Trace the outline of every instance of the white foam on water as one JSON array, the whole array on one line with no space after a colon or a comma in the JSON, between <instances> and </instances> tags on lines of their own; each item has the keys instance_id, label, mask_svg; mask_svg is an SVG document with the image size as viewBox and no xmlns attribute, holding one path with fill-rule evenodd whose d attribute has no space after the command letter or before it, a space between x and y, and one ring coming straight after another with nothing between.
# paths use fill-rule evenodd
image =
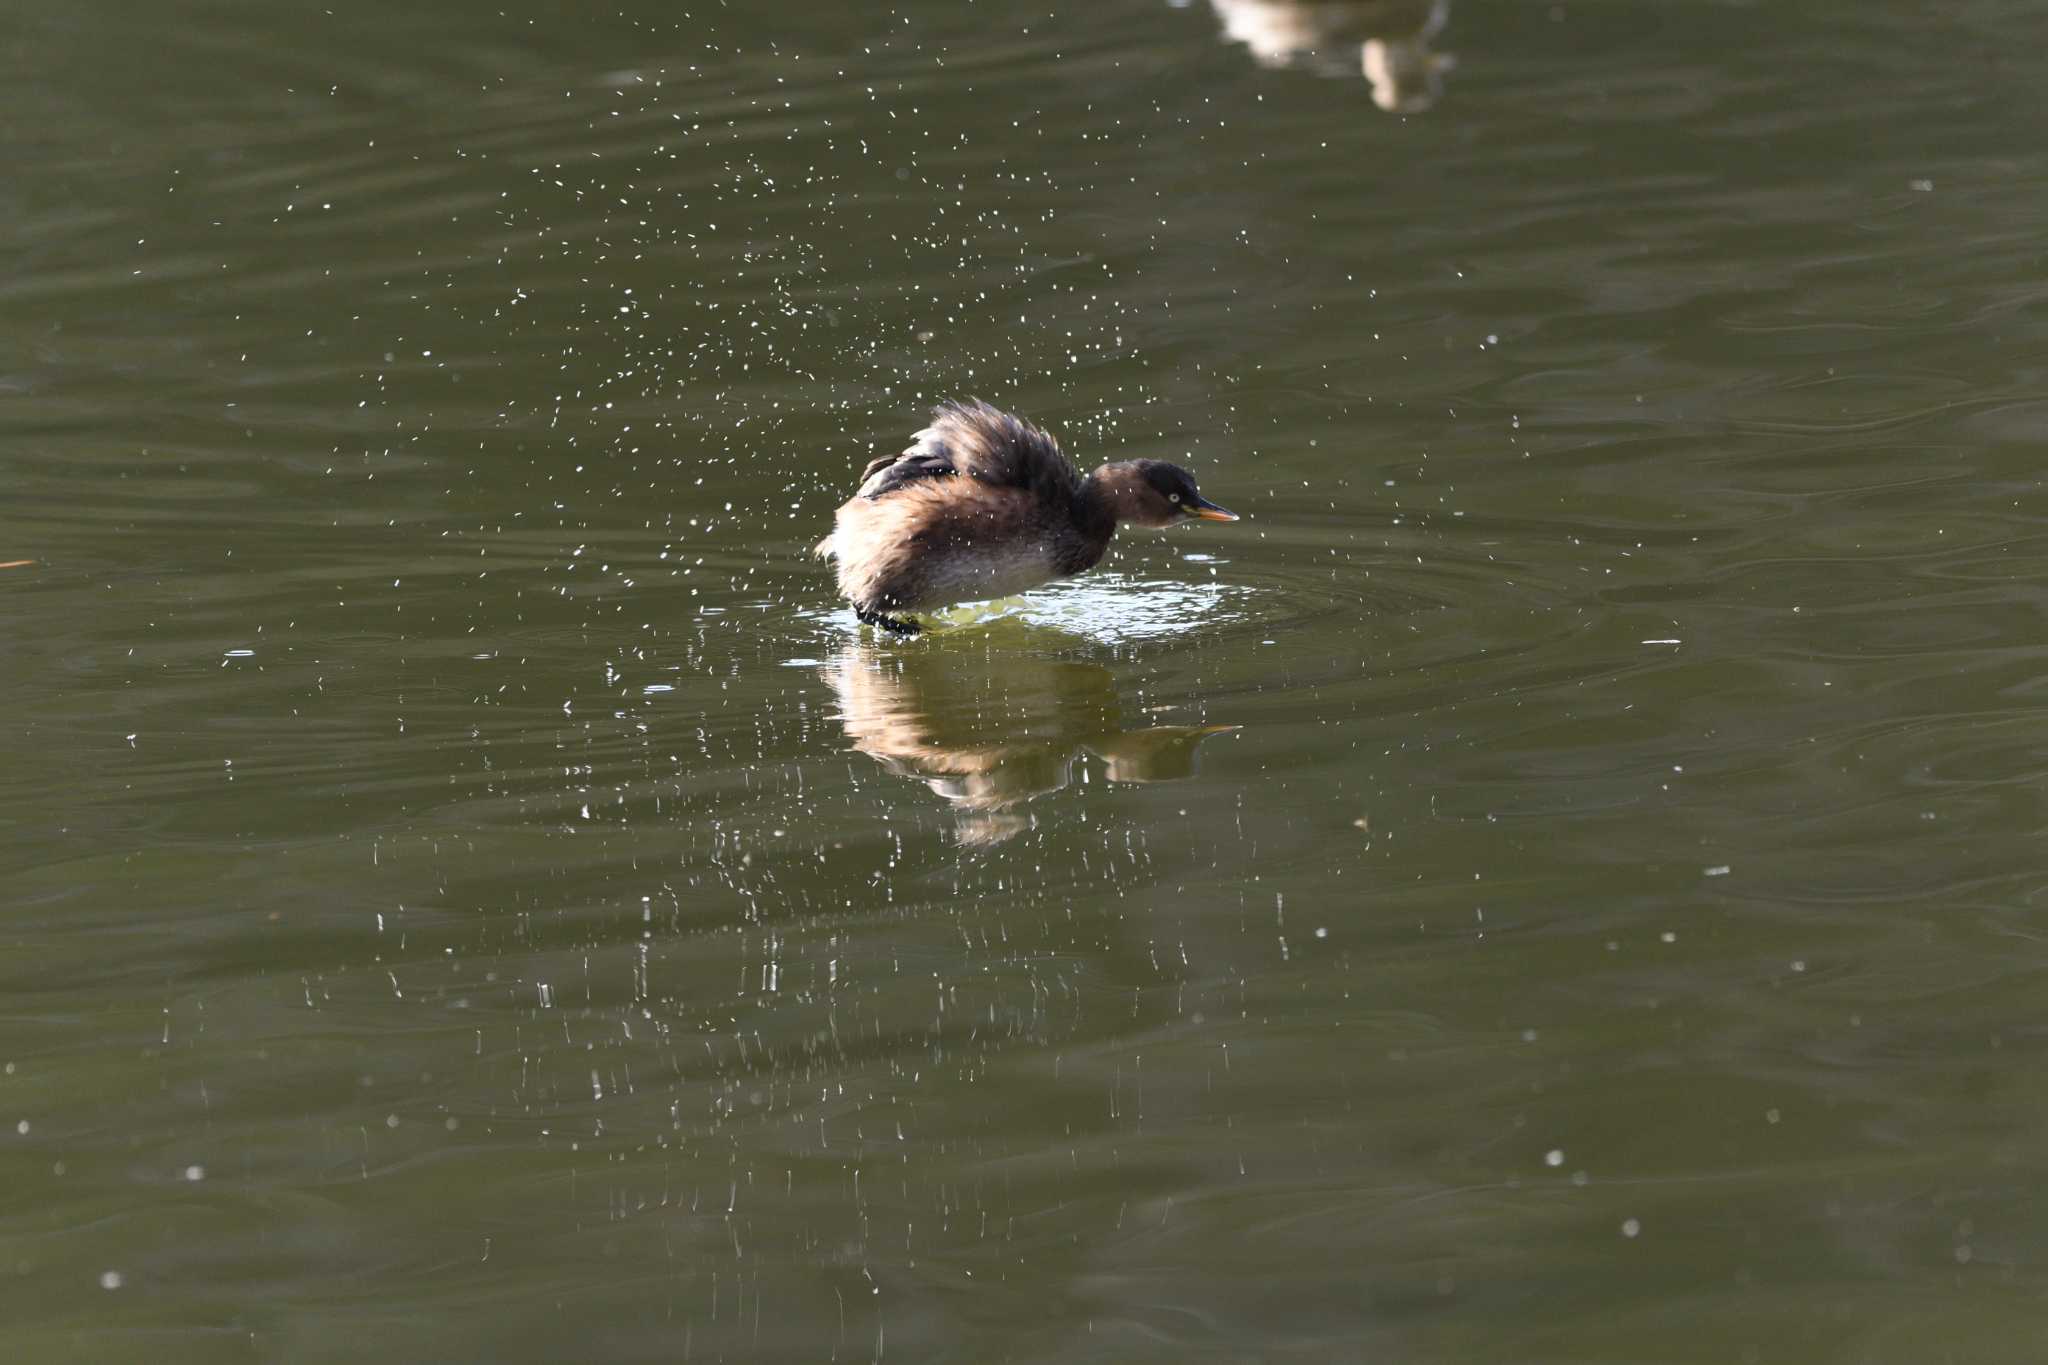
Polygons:
<instances>
[{"instance_id":1,"label":"white foam on water","mask_svg":"<svg viewBox=\"0 0 2048 1365\"><path fill-rule=\"evenodd\" d=\"M1098 574L1017 596L960 606L924 616L937 629L970 627L1000 620L1016 620L1111 644L1175 638L1198 626L1212 626L1240 617L1251 590L1235 584L1136 579L1114 574Z\"/></svg>"}]
</instances>

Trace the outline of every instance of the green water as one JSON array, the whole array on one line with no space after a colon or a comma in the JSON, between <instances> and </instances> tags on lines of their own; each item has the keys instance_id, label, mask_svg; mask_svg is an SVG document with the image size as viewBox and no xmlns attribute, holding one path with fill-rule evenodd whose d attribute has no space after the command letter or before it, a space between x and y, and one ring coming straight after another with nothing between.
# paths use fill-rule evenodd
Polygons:
<instances>
[{"instance_id":1,"label":"green water","mask_svg":"<svg viewBox=\"0 0 2048 1365\"><path fill-rule=\"evenodd\" d=\"M1319 6L1343 31L1291 56L1277 5L646 5L600 13L475 3L266 6L20 6L0 31L0 562L0 640L0 1344L7 1360L2017 1362L2039 1359L2048 1287L2048 738L2043 441L2048 438L2048 17L2035 5L1459 0L1430 38L1420 5ZM807 552L863 465L962 393L1028 413L1090 465L1113 453L1180 460L1243 522L1123 536L1102 571L901 644L864 638Z\"/></svg>"}]
</instances>

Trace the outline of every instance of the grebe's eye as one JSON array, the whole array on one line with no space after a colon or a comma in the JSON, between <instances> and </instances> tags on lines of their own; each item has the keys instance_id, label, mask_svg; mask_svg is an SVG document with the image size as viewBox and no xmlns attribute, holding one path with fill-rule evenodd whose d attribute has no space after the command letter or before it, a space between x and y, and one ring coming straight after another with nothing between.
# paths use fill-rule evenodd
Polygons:
<instances>
[{"instance_id":1,"label":"grebe's eye","mask_svg":"<svg viewBox=\"0 0 2048 1365\"><path fill-rule=\"evenodd\" d=\"M1170 501L1176 504L1180 503L1182 499L1180 494L1176 492L1169 494Z\"/></svg>"}]
</instances>

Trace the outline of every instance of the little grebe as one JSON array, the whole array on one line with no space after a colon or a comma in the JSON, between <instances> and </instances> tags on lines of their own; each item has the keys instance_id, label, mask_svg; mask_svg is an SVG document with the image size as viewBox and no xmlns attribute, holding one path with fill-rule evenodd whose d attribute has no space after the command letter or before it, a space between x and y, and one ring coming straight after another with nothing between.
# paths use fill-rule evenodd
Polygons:
<instances>
[{"instance_id":1,"label":"little grebe","mask_svg":"<svg viewBox=\"0 0 2048 1365\"><path fill-rule=\"evenodd\" d=\"M835 531L815 547L816 555L837 557L839 591L853 603L858 620L900 634L914 634L920 627L889 614L1004 596L1086 571L1102 559L1119 521L1158 528L1189 518L1234 522L1237 515L1202 498L1190 473L1168 462L1146 459L1107 463L1083 477L1050 436L1027 422L979 401L941 403L928 426L901 455L877 459L866 467L858 493L837 510Z\"/></svg>"}]
</instances>

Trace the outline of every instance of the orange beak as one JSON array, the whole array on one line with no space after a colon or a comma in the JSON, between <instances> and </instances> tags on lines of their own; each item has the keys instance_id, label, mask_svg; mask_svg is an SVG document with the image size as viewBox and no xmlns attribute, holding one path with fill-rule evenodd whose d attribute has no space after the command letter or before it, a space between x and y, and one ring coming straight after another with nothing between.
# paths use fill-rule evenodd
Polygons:
<instances>
[{"instance_id":1,"label":"orange beak","mask_svg":"<svg viewBox=\"0 0 2048 1365\"><path fill-rule=\"evenodd\" d=\"M1231 522L1239 519L1238 515L1219 505L1209 502L1205 499L1199 499L1188 507L1189 514L1200 519L1224 522Z\"/></svg>"}]
</instances>

